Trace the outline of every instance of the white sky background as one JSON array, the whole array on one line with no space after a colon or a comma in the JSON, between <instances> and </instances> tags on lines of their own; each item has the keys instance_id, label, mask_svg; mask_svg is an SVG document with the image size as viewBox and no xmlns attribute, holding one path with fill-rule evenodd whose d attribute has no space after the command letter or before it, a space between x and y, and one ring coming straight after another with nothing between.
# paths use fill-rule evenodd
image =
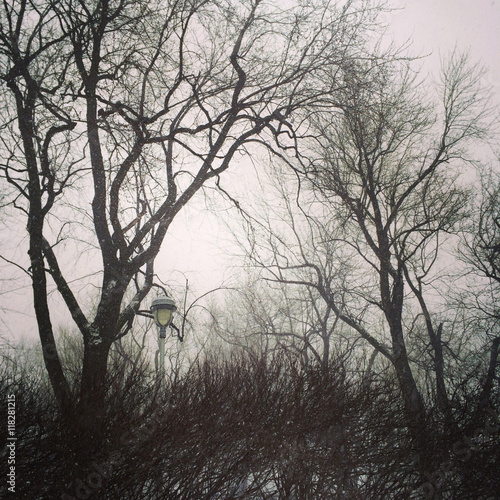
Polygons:
<instances>
[{"instance_id":1,"label":"white sky background","mask_svg":"<svg viewBox=\"0 0 500 500\"><path fill-rule=\"evenodd\" d=\"M390 24L388 35L393 34L398 44L412 38L412 55L428 55L422 62L423 71L428 72L437 78L442 57L446 57L455 47L461 50L470 50L473 60L481 61L489 71L487 80L496 93L496 101L500 104L500 0L390 0L388 4L401 9L390 14L386 19ZM172 229L157 260L156 270L164 280L177 286L182 286L186 276L195 291L201 294L219 285L236 271L228 267L231 257L228 247L231 238L223 224L218 222L217 215L204 210L204 203L200 203L200 208L187 207L173 223ZM34 339L38 333L31 306L31 289L25 278L17 284L0 282L0 335L15 339L23 335ZM242 179L237 170L223 179L223 185L230 189L232 184ZM1 277L20 276L18 272L2 264L0 268ZM66 315L55 314L54 322L55 326L71 324ZM0 238L0 246L9 239L5 232ZM236 219L236 215L226 214L225 219ZM181 297L173 297L179 302Z\"/></svg>"},{"instance_id":2,"label":"white sky background","mask_svg":"<svg viewBox=\"0 0 500 500\"><path fill-rule=\"evenodd\" d=\"M428 59L428 64L432 71L439 70L440 57L445 56L456 46L462 50L470 49L473 60L481 60L490 71L491 75L490 83L495 86L498 94L500 83L500 63L499 59L500 43L500 0L394 0L394 5L402 8L391 15L391 26L398 39L402 40L406 37L412 37L415 52L424 54L431 53Z\"/></svg>"},{"instance_id":3,"label":"white sky background","mask_svg":"<svg viewBox=\"0 0 500 500\"><path fill-rule=\"evenodd\" d=\"M500 104L500 0L393 0L389 3L399 9L385 16L390 25L388 36L394 36L395 42L401 44L411 37L412 41L411 54L425 56L421 63L424 72L429 72L430 78L438 79L441 66L441 60L451 53L456 46L459 50L470 50L472 61L482 62L489 71L485 81L494 88L496 95L496 102ZM231 240L224 228L217 220L218 215L202 211L198 212L188 208L174 223L173 232L169 238L157 261L156 269L175 280L176 274L172 269L183 270L197 290L202 293L217 286L236 271L226 266L232 261L232 249L228 249L228 245ZM247 164L235 168L222 177L222 184L229 192L233 183L241 182L241 175L245 169L252 168ZM235 213L232 217L237 220Z\"/></svg>"}]
</instances>

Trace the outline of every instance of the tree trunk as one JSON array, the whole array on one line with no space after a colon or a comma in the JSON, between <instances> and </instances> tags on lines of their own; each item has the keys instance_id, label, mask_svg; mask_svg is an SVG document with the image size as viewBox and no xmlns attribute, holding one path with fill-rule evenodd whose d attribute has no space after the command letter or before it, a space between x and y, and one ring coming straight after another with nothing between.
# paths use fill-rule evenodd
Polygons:
<instances>
[{"instance_id":1,"label":"tree trunk","mask_svg":"<svg viewBox=\"0 0 500 500\"><path fill-rule=\"evenodd\" d=\"M476 420L482 424L481 420L484 419L485 410L491 405L491 394L496 376L496 368L500 352L500 337L496 337L492 342L490 353L490 358L487 372L483 379L482 388L482 392L476 413Z\"/></svg>"},{"instance_id":2,"label":"tree trunk","mask_svg":"<svg viewBox=\"0 0 500 500\"><path fill-rule=\"evenodd\" d=\"M78 413L79 427L85 438L92 440L87 444L91 448L98 443L104 429L104 423L106 403L106 382L108 357L111 344L101 338L99 343L92 339L85 342L80 393L80 401L78 407Z\"/></svg>"},{"instance_id":3,"label":"tree trunk","mask_svg":"<svg viewBox=\"0 0 500 500\"><path fill-rule=\"evenodd\" d=\"M418 426L422 424L425 416L425 407L409 364L407 352L402 336L402 332L400 328L391 328L392 339L394 354L394 365L401 390L403 397L405 409L407 414L407 418L412 426Z\"/></svg>"},{"instance_id":4,"label":"tree trunk","mask_svg":"<svg viewBox=\"0 0 500 500\"><path fill-rule=\"evenodd\" d=\"M402 273L398 270L392 285L392 294L389 285L390 272L385 268L382 260L381 283L380 287L383 307L390 331L394 358L393 362L402 394L408 430L420 456L420 466L422 475L433 467L433 459L431 451L429 431L426 421L426 411L424 402L413 375L410 365L404 337L402 315L404 296L404 284Z\"/></svg>"},{"instance_id":5,"label":"tree trunk","mask_svg":"<svg viewBox=\"0 0 500 500\"><path fill-rule=\"evenodd\" d=\"M66 378L64 374L56 346L50 316L47 298L46 276L40 249L32 246L29 253L30 257L32 273L34 308L38 327L44 362L53 391L60 408L64 411L69 407L71 399L71 392Z\"/></svg>"},{"instance_id":6,"label":"tree trunk","mask_svg":"<svg viewBox=\"0 0 500 500\"><path fill-rule=\"evenodd\" d=\"M49 199L44 207L42 203L44 194L41 185L34 139L36 135L33 125L33 118L35 111L35 100L37 89L33 81L29 80L28 91L26 95L22 93L13 79L7 83L15 95L19 129L22 140L28 175L28 182L27 187L29 206L27 229L29 236L29 254L34 305L44 361L57 402L63 410L69 407L71 396L69 385L64 374L55 343L48 302L46 270L43 252L44 243L43 234L45 215Z\"/></svg>"}]
</instances>

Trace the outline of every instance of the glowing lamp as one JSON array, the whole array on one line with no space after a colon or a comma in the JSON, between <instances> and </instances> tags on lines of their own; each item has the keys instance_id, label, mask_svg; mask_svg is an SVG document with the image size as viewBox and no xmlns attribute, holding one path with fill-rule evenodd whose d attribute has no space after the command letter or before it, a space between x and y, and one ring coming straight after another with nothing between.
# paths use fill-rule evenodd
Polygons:
<instances>
[{"instance_id":1,"label":"glowing lamp","mask_svg":"<svg viewBox=\"0 0 500 500\"><path fill-rule=\"evenodd\" d=\"M177 309L175 303L171 298L167 297L162 297L153 300L151 305L150 310L153 316L154 321L160 330L160 337L165 338L166 334L166 330L170 325L172 321L174 311Z\"/></svg>"}]
</instances>

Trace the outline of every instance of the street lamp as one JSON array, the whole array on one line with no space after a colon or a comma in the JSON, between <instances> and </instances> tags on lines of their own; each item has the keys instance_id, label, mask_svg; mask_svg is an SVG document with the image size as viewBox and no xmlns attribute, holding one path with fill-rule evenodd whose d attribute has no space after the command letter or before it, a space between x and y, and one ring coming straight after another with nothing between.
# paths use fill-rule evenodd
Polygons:
<instances>
[{"instance_id":1,"label":"street lamp","mask_svg":"<svg viewBox=\"0 0 500 500\"><path fill-rule=\"evenodd\" d=\"M159 364L159 369L161 375L164 371L165 347L166 329L172 324L173 314L177 308L174 301L168 296L153 299L150 309L154 320L159 329L159 351L160 355Z\"/></svg>"}]
</instances>

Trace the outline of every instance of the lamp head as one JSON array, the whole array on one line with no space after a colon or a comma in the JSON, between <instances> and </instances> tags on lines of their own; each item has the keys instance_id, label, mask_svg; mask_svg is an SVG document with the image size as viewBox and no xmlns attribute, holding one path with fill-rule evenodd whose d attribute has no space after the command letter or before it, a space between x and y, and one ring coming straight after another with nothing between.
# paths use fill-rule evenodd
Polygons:
<instances>
[{"instance_id":1,"label":"lamp head","mask_svg":"<svg viewBox=\"0 0 500 500\"><path fill-rule=\"evenodd\" d=\"M153 300L150 309L154 320L157 326L161 329L164 329L171 325L174 311L177 309L174 301L170 298L165 296Z\"/></svg>"}]
</instances>

